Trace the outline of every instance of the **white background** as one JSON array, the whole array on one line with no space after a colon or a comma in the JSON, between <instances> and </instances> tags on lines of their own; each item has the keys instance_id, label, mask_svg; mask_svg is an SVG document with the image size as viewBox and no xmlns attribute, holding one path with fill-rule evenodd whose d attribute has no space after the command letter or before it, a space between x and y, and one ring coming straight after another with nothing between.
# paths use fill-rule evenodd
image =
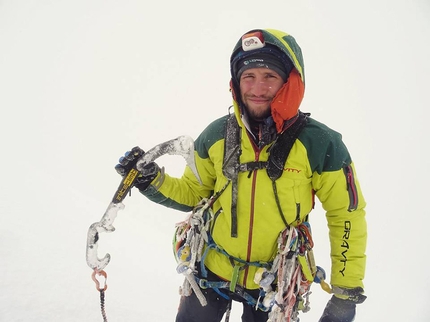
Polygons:
<instances>
[{"instance_id":1,"label":"white background","mask_svg":"<svg viewBox=\"0 0 430 322\"><path fill-rule=\"evenodd\" d=\"M255 28L276 28L292 34L303 49L306 77L306 93L301 109L341 133L353 157L368 205L368 267L365 282L368 300L358 308L357 321L430 321L428 262L428 228L430 216L427 189L429 175L427 110L429 105L430 46L430 4L428 0L300 1L281 0L265 1L122 1L102 0L48 1L0 0L0 137L1 141L0 264L0 321L101 321L98 293L85 260L86 233L89 225L100 220L120 181L114 167L120 155L137 144L146 150L158 143L185 134L195 138L210 121L225 114L231 102L229 90L229 55L242 33ZM123 202L127 207L117 216L114 233L100 235L99 254L111 253L112 259L107 268L106 309L109 321L173 321L179 300L177 290L183 279L176 272L171 246L174 224L184 218L185 214L153 204L135 192ZM318 206L311 217L317 262L329 272L329 251L324 213ZM317 321L329 297L315 284L311 309L300 321ZM167 156L158 161L170 174L180 176L185 163L180 157ZM235 304L231 321L240 321L240 307Z\"/></svg>"}]
</instances>

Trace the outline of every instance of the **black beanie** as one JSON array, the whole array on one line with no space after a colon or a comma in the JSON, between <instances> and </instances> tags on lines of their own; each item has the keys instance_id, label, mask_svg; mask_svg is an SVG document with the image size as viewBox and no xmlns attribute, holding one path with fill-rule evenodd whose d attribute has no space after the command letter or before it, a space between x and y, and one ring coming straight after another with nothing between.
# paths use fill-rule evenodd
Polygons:
<instances>
[{"instance_id":1,"label":"black beanie","mask_svg":"<svg viewBox=\"0 0 430 322\"><path fill-rule=\"evenodd\" d=\"M253 68L267 68L272 70L279 74L284 81L285 82L288 78L288 76L291 71L292 67L291 63L287 65L285 64L285 60L281 61L278 57L270 53L260 52L256 51L256 52L246 56L238 61L236 67L237 72L236 76L238 81L240 81L240 78L244 71ZM286 61L289 61L288 58Z\"/></svg>"}]
</instances>

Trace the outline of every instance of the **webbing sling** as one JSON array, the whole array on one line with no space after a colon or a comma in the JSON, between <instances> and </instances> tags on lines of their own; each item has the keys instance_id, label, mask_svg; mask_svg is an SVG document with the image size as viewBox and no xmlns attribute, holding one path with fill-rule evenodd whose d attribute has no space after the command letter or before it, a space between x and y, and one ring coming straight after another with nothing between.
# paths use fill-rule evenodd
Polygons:
<instances>
[{"instance_id":1,"label":"webbing sling","mask_svg":"<svg viewBox=\"0 0 430 322\"><path fill-rule=\"evenodd\" d=\"M307 113L303 113L299 111L297 118L288 128L278 136L270 152L268 162L252 162L241 164L240 161L241 149L240 145L241 139L241 130L234 114L230 115L227 120L225 138L224 154L223 173L232 183L231 227L231 237L237 237L237 209L238 187L238 173L244 171L252 171L266 168L269 177L272 181L272 185L274 190L276 202L282 218L286 226L288 226L281 208L279 199L277 195L277 189L275 181L282 175L285 162L294 143L301 131L307 123L307 117L311 114Z\"/></svg>"}]
</instances>

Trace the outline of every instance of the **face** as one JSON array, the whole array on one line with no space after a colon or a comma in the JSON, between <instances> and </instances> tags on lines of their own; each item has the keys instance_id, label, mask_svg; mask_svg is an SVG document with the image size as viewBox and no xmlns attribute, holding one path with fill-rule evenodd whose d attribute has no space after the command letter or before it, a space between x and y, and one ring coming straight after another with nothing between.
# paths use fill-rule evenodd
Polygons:
<instances>
[{"instance_id":1,"label":"face","mask_svg":"<svg viewBox=\"0 0 430 322\"><path fill-rule=\"evenodd\" d=\"M242 102L245 104L249 116L255 120L260 121L270 116L271 112L270 105L278 90L283 86L284 82L280 75L274 71L266 68L254 68L246 70L241 76L240 81L240 90Z\"/></svg>"}]
</instances>

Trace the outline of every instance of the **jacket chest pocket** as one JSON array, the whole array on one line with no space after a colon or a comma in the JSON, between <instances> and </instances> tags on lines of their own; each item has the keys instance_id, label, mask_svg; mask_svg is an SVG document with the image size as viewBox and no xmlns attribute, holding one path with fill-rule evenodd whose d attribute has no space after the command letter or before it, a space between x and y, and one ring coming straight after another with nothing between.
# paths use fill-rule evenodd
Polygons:
<instances>
[{"instance_id":1,"label":"jacket chest pocket","mask_svg":"<svg viewBox=\"0 0 430 322\"><path fill-rule=\"evenodd\" d=\"M279 205L284 215L286 220L289 224L302 222L312 209L314 200L312 186L310 178L302 177L286 173L275 182L276 186L276 191L279 202Z\"/></svg>"}]
</instances>

